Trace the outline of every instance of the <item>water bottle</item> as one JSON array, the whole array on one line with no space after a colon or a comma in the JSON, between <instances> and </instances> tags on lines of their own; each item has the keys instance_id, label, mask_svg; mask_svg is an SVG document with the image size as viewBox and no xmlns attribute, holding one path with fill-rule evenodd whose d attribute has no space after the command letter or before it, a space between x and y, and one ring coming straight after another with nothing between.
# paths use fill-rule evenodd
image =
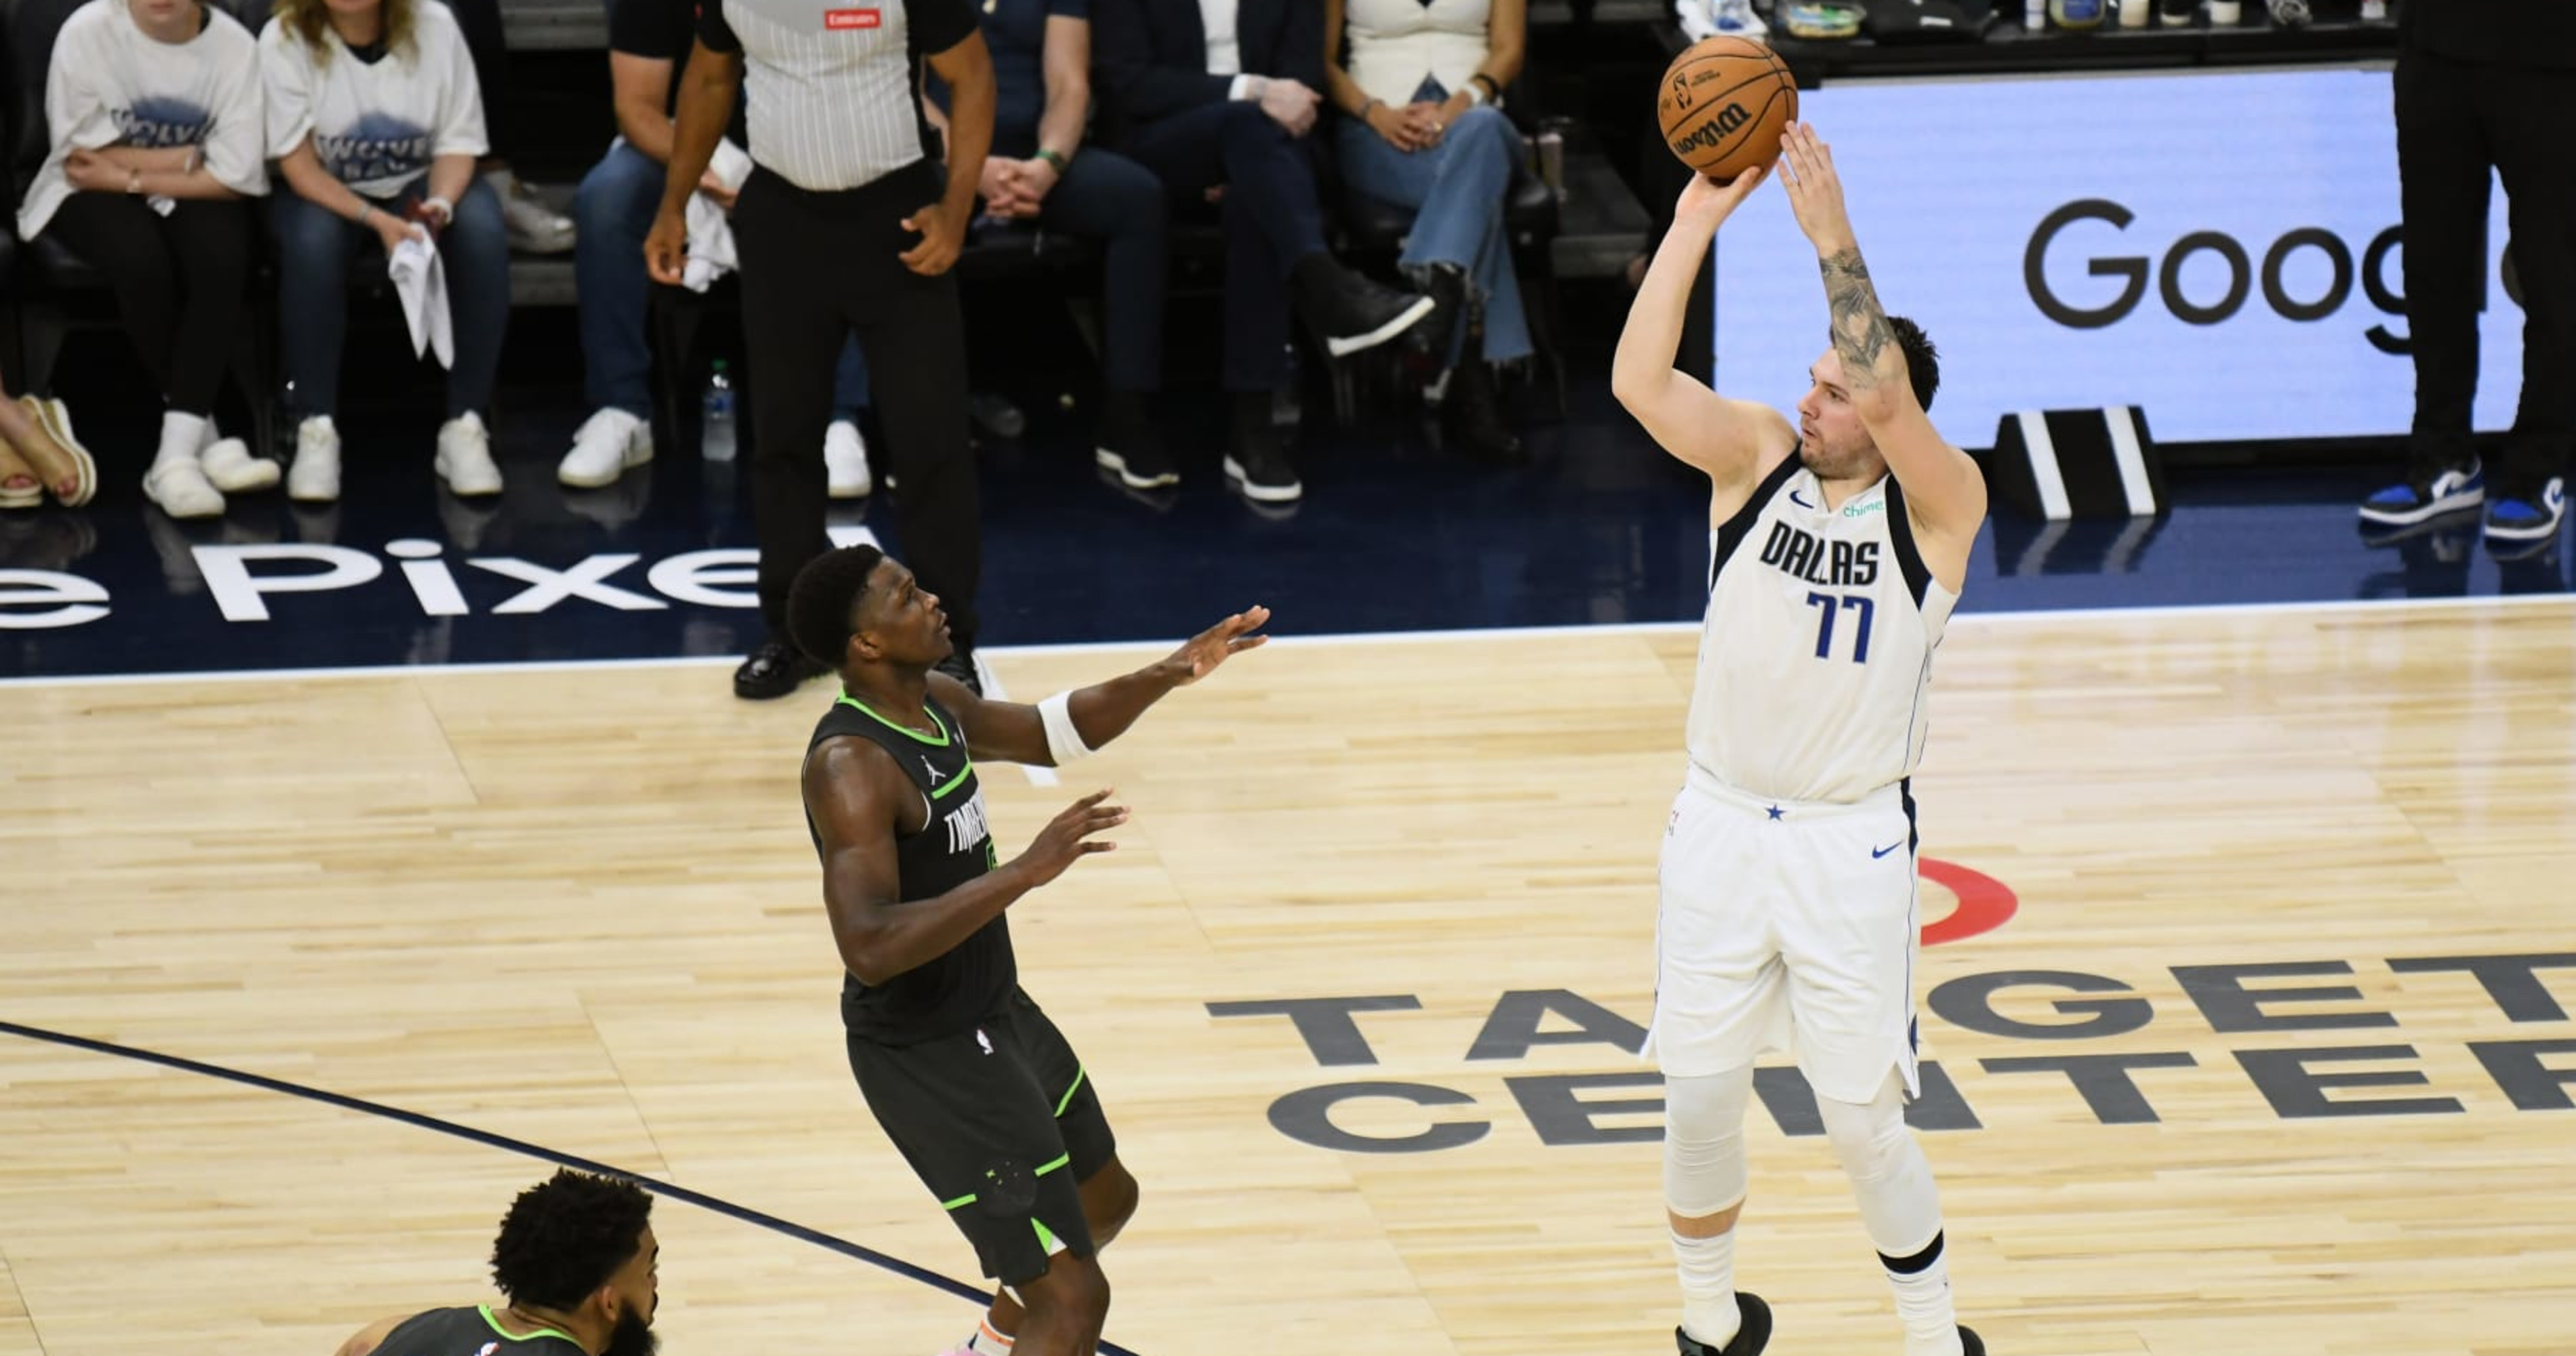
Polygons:
<instances>
[{"instance_id":1,"label":"water bottle","mask_svg":"<svg viewBox=\"0 0 2576 1356\"><path fill-rule=\"evenodd\" d=\"M713 462L729 462L735 459L737 445L736 394L723 359L713 362L703 399L701 446L703 460Z\"/></svg>"}]
</instances>

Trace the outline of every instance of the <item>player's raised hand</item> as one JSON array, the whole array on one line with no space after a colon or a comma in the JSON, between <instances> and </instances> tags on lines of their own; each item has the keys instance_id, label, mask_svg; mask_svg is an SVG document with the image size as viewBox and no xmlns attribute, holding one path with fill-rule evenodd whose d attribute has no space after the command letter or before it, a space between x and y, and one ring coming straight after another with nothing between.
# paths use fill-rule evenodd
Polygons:
<instances>
[{"instance_id":1,"label":"player's raised hand","mask_svg":"<svg viewBox=\"0 0 2576 1356\"><path fill-rule=\"evenodd\" d=\"M1676 223L1701 233L1714 232L1768 175L1767 167L1755 167L1722 184L1698 173L1692 173L1677 202L1675 210Z\"/></svg>"},{"instance_id":2,"label":"player's raised hand","mask_svg":"<svg viewBox=\"0 0 2576 1356\"><path fill-rule=\"evenodd\" d=\"M1271 617L1266 606L1256 605L1245 611L1231 616L1186 642L1165 661L1171 668L1175 686L1188 686L1212 672L1230 656L1265 644L1268 637L1255 634Z\"/></svg>"},{"instance_id":3,"label":"player's raised hand","mask_svg":"<svg viewBox=\"0 0 2576 1356\"><path fill-rule=\"evenodd\" d=\"M1013 864L1027 869L1032 887L1047 884L1065 872L1074 862L1087 855L1114 850L1116 843L1092 840L1092 836L1127 821L1127 807L1107 803L1115 788L1104 788L1074 802L1048 824Z\"/></svg>"},{"instance_id":4,"label":"player's raised hand","mask_svg":"<svg viewBox=\"0 0 2576 1356\"><path fill-rule=\"evenodd\" d=\"M1855 242L1845 206L1841 182L1831 159L1830 148L1808 123L1793 123L1783 132L1781 161L1784 189L1801 228L1822 255L1850 248Z\"/></svg>"}]
</instances>

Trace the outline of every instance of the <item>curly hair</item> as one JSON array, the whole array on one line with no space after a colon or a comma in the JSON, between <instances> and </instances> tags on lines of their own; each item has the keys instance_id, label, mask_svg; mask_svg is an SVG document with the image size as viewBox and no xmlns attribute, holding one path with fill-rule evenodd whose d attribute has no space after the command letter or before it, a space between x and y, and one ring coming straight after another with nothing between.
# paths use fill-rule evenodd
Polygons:
<instances>
[{"instance_id":1,"label":"curly hair","mask_svg":"<svg viewBox=\"0 0 2576 1356\"><path fill-rule=\"evenodd\" d=\"M271 13L292 33L301 38L311 50L317 63L328 62L332 48L326 0L274 0ZM417 12L420 0L381 0L384 42L390 51L407 61L416 57Z\"/></svg>"},{"instance_id":2,"label":"curly hair","mask_svg":"<svg viewBox=\"0 0 2576 1356\"><path fill-rule=\"evenodd\" d=\"M650 1216L652 1196L630 1181L561 1169L553 1177L520 1193L503 1219L493 1249L492 1270L498 1289L512 1301L554 1308L576 1308L637 1254Z\"/></svg>"},{"instance_id":3,"label":"curly hair","mask_svg":"<svg viewBox=\"0 0 2576 1356\"><path fill-rule=\"evenodd\" d=\"M881 550L871 545L858 545L830 551L805 564L792 583L787 606L788 637L807 655L835 672L840 671L850 636L854 630L854 613L876 568L886 558Z\"/></svg>"}]
</instances>

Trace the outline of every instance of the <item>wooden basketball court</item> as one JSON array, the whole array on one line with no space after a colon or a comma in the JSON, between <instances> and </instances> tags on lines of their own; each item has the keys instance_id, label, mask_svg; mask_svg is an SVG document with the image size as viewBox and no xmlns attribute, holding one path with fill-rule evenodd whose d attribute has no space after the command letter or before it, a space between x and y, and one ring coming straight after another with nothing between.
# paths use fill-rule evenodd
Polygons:
<instances>
[{"instance_id":1,"label":"wooden basketball court","mask_svg":"<svg viewBox=\"0 0 2576 1356\"><path fill-rule=\"evenodd\" d=\"M2000 883L2019 910L1999 927L1923 952L1924 1049L1941 1066L1925 1139L1944 1189L1960 1309L2000 1354L2564 1356L2576 1337L2576 606L2567 601L1959 619L1942 650L1921 800L1924 855ZM1678 1308L1663 1230L1653 1079L1609 1037L1647 1017L1656 845L1676 785L1691 629L1314 641L1249 654L1055 786L989 768L985 786L1006 851L1079 790L1113 784L1137 812L1120 845L1014 910L1026 984L1083 1050L1146 1195L1108 1266L1118 1291L1108 1337L1146 1356L1225 1350L1351 1356L1656 1356ZM0 1020L171 1055L400 1109L632 1170L970 1280L973 1257L873 1127L843 1063L836 974L793 774L824 688L774 706L735 702L716 668L693 665L0 686ZM510 1195L551 1168L489 1144L256 1086L17 1035L0 1035L0 1356L324 1352L372 1316L485 1297L490 1233ZM968 1330L969 1304L805 1239L670 1199L659 1204L666 1351L930 1355ZM1737 1274L1778 1310L1777 1353L1898 1352L1900 1331L1830 1153L1776 1078L1751 1118L1755 1176ZM1043 695L1161 650L991 654L1012 693Z\"/></svg>"}]
</instances>

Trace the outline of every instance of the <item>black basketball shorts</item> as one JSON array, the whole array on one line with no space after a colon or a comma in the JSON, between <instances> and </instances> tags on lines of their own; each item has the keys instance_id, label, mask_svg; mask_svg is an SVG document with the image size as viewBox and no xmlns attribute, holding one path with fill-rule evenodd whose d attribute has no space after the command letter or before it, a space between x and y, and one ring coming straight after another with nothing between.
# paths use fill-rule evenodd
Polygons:
<instances>
[{"instance_id":1,"label":"black basketball shorts","mask_svg":"<svg viewBox=\"0 0 2576 1356\"><path fill-rule=\"evenodd\" d=\"M1068 1041L1026 993L1015 990L1002 1012L967 1031L914 1044L888 1045L850 1035L846 1041L853 1073L872 1113L895 1146L975 1248L985 1275L1012 1286L1041 1277L1057 1250L1088 1259L1095 1251L1076 1188L1112 1158L1115 1142L1090 1079Z\"/></svg>"}]
</instances>

